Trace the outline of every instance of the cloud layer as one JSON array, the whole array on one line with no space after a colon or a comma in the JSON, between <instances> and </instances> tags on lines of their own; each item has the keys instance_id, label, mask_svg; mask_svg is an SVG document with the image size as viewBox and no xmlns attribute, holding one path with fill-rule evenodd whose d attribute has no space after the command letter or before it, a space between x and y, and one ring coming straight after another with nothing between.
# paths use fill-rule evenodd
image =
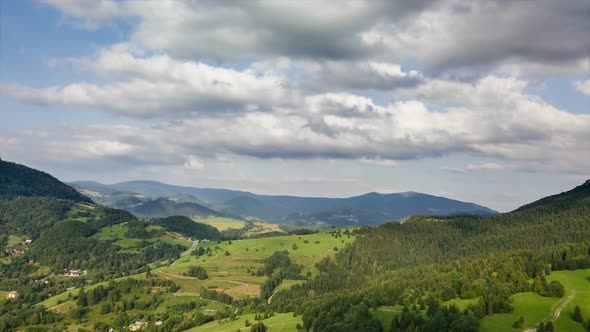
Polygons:
<instances>
[{"instance_id":1,"label":"cloud layer","mask_svg":"<svg viewBox=\"0 0 590 332\"><path fill-rule=\"evenodd\" d=\"M1 93L33 104L61 106L80 113L88 110L120 115L138 122L128 125L47 128L44 139L23 131L0 140L3 149L26 144L57 160L66 156L85 162L108 160L119 164L179 165L197 171L221 155L286 159L342 159L393 167L401 161L460 154L491 158L494 162L466 165L466 171L495 171L509 169L530 171L586 173L590 164L590 114L573 114L542 99L538 91L544 77L571 77L572 88L590 96L589 80L579 80L587 72L590 47L590 4L587 0L557 1L450 0L430 1L343 1L303 2L249 1L88 1L42 0L80 27L96 29L123 21L132 26L126 42L103 47L85 57L52 59L61 70L82 70L89 79L36 88L16 82L0 85Z\"/></svg>"}]
</instances>

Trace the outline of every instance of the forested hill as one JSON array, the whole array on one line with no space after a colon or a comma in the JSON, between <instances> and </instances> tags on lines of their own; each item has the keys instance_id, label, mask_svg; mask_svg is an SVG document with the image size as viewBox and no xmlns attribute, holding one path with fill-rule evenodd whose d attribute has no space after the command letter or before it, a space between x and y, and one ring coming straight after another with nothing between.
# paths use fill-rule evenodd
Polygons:
<instances>
[{"instance_id":1,"label":"forested hill","mask_svg":"<svg viewBox=\"0 0 590 332\"><path fill-rule=\"evenodd\" d=\"M563 285L549 285L544 278L553 270L569 270L590 268L590 192L588 182L570 191L545 198L513 212L487 217L465 216L446 217L416 216L403 223L388 223L375 227L364 227L355 231L358 235L356 241L338 252L334 259L328 258L318 264L319 274L315 279L274 295L272 305L277 311L292 310L303 313L304 328L316 331L353 330L359 326L373 326L375 320L366 313L366 307L389 306L394 305L419 306L425 298L430 311L425 316L410 313L402 315L401 321L394 321L392 331L406 331L411 324L418 331L458 331L448 326L469 322L471 328L460 331L477 331L477 319L484 316L513 311L510 295L521 292L535 292L542 296L563 297ZM464 313L430 310L438 307L437 303L454 299L479 299Z\"/></svg>"},{"instance_id":2,"label":"forested hill","mask_svg":"<svg viewBox=\"0 0 590 332\"><path fill-rule=\"evenodd\" d=\"M546 197L518 208L516 211L521 211L529 209L541 207L551 209L561 209L577 205L590 204L590 179L571 190L558 194Z\"/></svg>"},{"instance_id":3,"label":"forested hill","mask_svg":"<svg viewBox=\"0 0 590 332\"><path fill-rule=\"evenodd\" d=\"M0 198L11 198L21 196L34 196L63 199L79 202L92 203L91 199L81 194L73 188L61 182L54 177L44 172L33 169L16 163L5 161L0 159Z\"/></svg>"}]
</instances>

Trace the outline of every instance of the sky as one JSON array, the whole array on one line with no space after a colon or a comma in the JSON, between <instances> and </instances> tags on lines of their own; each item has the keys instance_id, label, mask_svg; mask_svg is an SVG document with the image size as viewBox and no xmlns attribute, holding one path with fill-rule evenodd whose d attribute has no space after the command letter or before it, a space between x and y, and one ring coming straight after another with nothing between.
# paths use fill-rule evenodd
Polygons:
<instances>
[{"instance_id":1,"label":"sky","mask_svg":"<svg viewBox=\"0 0 590 332\"><path fill-rule=\"evenodd\" d=\"M330 197L346 197L374 191L382 193L416 191L477 203L504 212L536 199L573 188L590 177L590 0L473 0L335 0L317 1L129 0L0 0L0 157L46 171L64 181L94 180L106 183L144 179L189 186L248 190L256 193Z\"/></svg>"}]
</instances>

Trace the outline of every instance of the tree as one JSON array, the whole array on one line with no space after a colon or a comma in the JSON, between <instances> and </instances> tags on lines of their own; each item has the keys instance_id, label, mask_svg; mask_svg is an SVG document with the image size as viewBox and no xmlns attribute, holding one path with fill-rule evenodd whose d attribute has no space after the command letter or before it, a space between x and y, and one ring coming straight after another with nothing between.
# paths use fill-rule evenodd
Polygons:
<instances>
[{"instance_id":1,"label":"tree","mask_svg":"<svg viewBox=\"0 0 590 332\"><path fill-rule=\"evenodd\" d=\"M260 322L253 324L250 329L250 332L266 332L267 330L267 328L263 322Z\"/></svg>"},{"instance_id":2,"label":"tree","mask_svg":"<svg viewBox=\"0 0 590 332\"><path fill-rule=\"evenodd\" d=\"M583 323L584 320L582 316L581 311L578 305L577 304L572 315L572 320L577 321L575 322Z\"/></svg>"},{"instance_id":3,"label":"tree","mask_svg":"<svg viewBox=\"0 0 590 332\"><path fill-rule=\"evenodd\" d=\"M77 301L77 305L81 307L84 307L88 305L88 301L86 293L84 290L84 288L82 288L79 293L78 296Z\"/></svg>"},{"instance_id":4,"label":"tree","mask_svg":"<svg viewBox=\"0 0 590 332\"><path fill-rule=\"evenodd\" d=\"M190 266L188 271L187 275L191 277L195 277L199 279L199 280L203 280L208 279L208 275L206 271L203 267L199 266Z\"/></svg>"}]
</instances>

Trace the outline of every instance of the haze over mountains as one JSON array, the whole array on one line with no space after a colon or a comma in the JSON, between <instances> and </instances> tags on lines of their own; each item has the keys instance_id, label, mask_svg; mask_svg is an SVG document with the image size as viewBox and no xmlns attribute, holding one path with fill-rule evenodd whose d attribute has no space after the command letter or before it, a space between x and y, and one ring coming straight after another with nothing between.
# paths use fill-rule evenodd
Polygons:
<instances>
[{"instance_id":1,"label":"haze over mountains","mask_svg":"<svg viewBox=\"0 0 590 332\"><path fill-rule=\"evenodd\" d=\"M205 216L224 216L244 218L257 218L276 223L285 223L312 226L334 226L373 225L395 220L402 220L414 215L456 215L460 214L479 215L497 214L494 210L476 204L415 192L387 194L372 193L346 198L332 198L260 195L249 192L223 189L184 187L153 181L131 181L107 185L91 181L77 181L69 184L97 201L113 207L122 208L141 216L162 217L170 215Z\"/></svg>"}]
</instances>

